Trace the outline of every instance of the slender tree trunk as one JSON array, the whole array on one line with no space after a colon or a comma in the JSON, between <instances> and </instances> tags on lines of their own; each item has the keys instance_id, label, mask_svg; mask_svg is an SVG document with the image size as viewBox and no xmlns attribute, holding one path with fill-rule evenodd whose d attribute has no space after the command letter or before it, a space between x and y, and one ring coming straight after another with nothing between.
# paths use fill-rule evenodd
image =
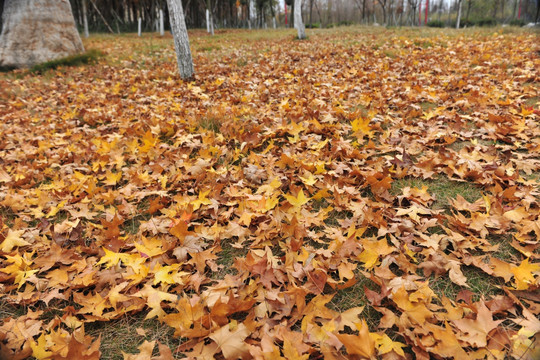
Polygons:
<instances>
[{"instance_id":1,"label":"slender tree trunk","mask_svg":"<svg viewBox=\"0 0 540 360\"><path fill-rule=\"evenodd\" d=\"M302 19L302 13L301 15L302 7L302 0L294 0L294 15L295 25L297 29L298 35L298 39L302 40L306 38L305 29Z\"/></svg>"},{"instance_id":2,"label":"slender tree trunk","mask_svg":"<svg viewBox=\"0 0 540 360\"><path fill-rule=\"evenodd\" d=\"M93 0L90 0L91 4L92 4L96 11L99 15L110 32L114 34L114 30L112 29L103 15Z\"/></svg>"},{"instance_id":3,"label":"slender tree trunk","mask_svg":"<svg viewBox=\"0 0 540 360\"><path fill-rule=\"evenodd\" d=\"M468 23L470 12L471 7L472 3L472 0L468 0L468 3L466 17L466 23Z\"/></svg>"},{"instance_id":4,"label":"slender tree trunk","mask_svg":"<svg viewBox=\"0 0 540 360\"><path fill-rule=\"evenodd\" d=\"M182 79L191 79L194 75L194 70L188 35L181 0L167 0L169 12L171 28L173 34L178 64L180 75Z\"/></svg>"},{"instance_id":5,"label":"slender tree trunk","mask_svg":"<svg viewBox=\"0 0 540 360\"><path fill-rule=\"evenodd\" d=\"M249 17L250 25L256 27L256 8L254 0L249 0Z\"/></svg>"},{"instance_id":6,"label":"slender tree trunk","mask_svg":"<svg viewBox=\"0 0 540 360\"><path fill-rule=\"evenodd\" d=\"M363 0L362 3L362 20L365 21L365 12L366 0Z\"/></svg>"},{"instance_id":7,"label":"slender tree trunk","mask_svg":"<svg viewBox=\"0 0 540 360\"><path fill-rule=\"evenodd\" d=\"M310 0L310 7L309 20L310 26L312 29L313 25L312 19L313 7L313 0Z\"/></svg>"},{"instance_id":8,"label":"slender tree trunk","mask_svg":"<svg viewBox=\"0 0 540 360\"><path fill-rule=\"evenodd\" d=\"M86 0L82 0L82 12L83 18L84 34L85 38L88 38L89 36L88 24L87 15L87 7Z\"/></svg>"},{"instance_id":9,"label":"slender tree trunk","mask_svg":"<svg viewBox=\"0 0 540 360\"><path fill-rule=\"evenodd\" d=\"M456 25L456 29L459 29L460 27L461 12L462 8L462 0L458 0L458 11Z\"/></svg>"},{"instance_id":10,"label":"slender tree trunk","mask_svg":"<svg viewBox=\"0 0 540 360\"><path fill-rule=\"evenodd\" d=\"M71 6L68 0L6 0L4 4L2 33L0 35L0 66L13 67L29 67L33 65L63 57L84 51L82 43L74 22Z\"/></svg>"}]
</instances>

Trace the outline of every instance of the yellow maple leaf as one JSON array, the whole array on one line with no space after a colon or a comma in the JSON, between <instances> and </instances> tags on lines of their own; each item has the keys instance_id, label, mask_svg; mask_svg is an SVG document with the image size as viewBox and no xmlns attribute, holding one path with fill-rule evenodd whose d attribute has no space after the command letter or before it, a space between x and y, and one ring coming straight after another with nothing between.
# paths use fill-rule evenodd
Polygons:
<instances>
[{"instance_id":1,"label":"yellow maple leaf","mask_svg":"<svg viewBox=\"0 0 540 360\"><path fill-rule=\"evenodd\" d=\"M401 356L405 356L402 348L406 346L406 345L400 342L395 342L389 337L385 334L381 335L376 333L369 333L375 342L379 355L383 355L388 353L392 351Z\"/></svg>"},{"instance_id":2,"label":"yellow maple leaf","mask_svg":"<svg viewBox=\"0 0 540 360\"><path fill-rule=\"evenodd\" d=\"M297 349L294 346L289 339L285 338L284 340L283 349L283 355L284 355L286 359L297 360L306 360L309 358L309 354L305 354L303 355L299 354Z\"/></svg>"},{"instance_id":3,"label":"yellow maple leaf","mask_svg":"<svg viewBox=\"0 0 540 360\"><path fill-rule=\"evenodd\" d=\"M363 262L366 269L370 269L376 265L378 261L379 255L384 256L392 253L396 248L389 246L386 239L382 239L377 241L366 239L362 242L363 246L362 254L358 255L358 259Z\"/></svg>"},{"instance_id":4,"label":"yellow maple leaf","mask_svg":"<svg viewBox=\"0 0 540 360\"><path fill-rule=\"evenodd\" d=\"M1 248L2 252L7 253L11 251L14 247L18 247L22 246L31 245L20 236L24 233L24 230L19 230L15 231L9 230L7 236L2 243Z\"/></svg>"},{"instance_id":5,"label":"yellow maple leaf","mask_svg":"<svg viewBox=\"0 0 540 360\"><path fill-rule=\"evenodd\" d=\"M300 190L297 195L298 196L288 195L284 195L287 201L296 209L298 209L305 204L311 199L307 198L304 193L303 190Z\"/></svg>"},{"instance_id":6,"label":"yellow maple leaf","mask_svg":"<svg viewBox=\"0 0 540 360\"><path fill-rule=\"evenodd\" d=\"M123 253L116 253L105 248L103 248L105 255L100 259L101 260L94 265L96 266L100 266L98 265L104 264L107 269L111 268L111 267L116 265L120 261L126 262L129 256L129 254Z\"/></svg>"},{"instance_id":7,"label":"yellow maple leaf","mask_svg":"<svg viewBox=\"0 0 540 360\"><path fill-rule=\"evenodd\" d=\"M193 207L193 210L197 210L203 205L210 205L212 204L211 200L208 199L207 196L209 194L210 190L206 190L208 191L200 191L198 195L198 198L190 203Z\"/></svg>"},{"instance_id":8,"label":"yellow maple leaf","mask_svg":"<svg viewBox=\"0 0 540 360\"><path fill-rule=\"evenodd\" d=\"M36 343L36 341L32 341L30 342L30 346L32 350L32 356L38 360L42 360L49 359L53 354L53 352L49 351L46 350L47 346L47 343L44 334L42 333L38 339Z\"/></svg>"},{"instance_id":9,"label":"yellow maple leaf","mask_svg":"<svg viewBox=\"0 0 540 360\"><path fill-rule=\"evenodd\" d=\"M359 140L363 140L364 136L368 135L367 136L371 139L373 137L373 133L372 129L369 125L370 121L368 118L357 118L357 119L351 122L352 129L354 134L358 137Z\"/></svg>"},{"instance_id":10,"label":"yellow maple leaf","mask_svg":"<svg viewBox=\"0 0 540 360\"><path fill-rule=\"evenodd\" d=\"M56 206L51 208L47 214L46 217L49 218L55 216L59 211L60 210L65 206L66 202L65 200L63 201L62 201Z\"/></svg>"},{"instance_id":11,"label":"yellow maple leaf","mask_svg":"<svg viewBox=\"0 0 540 360\"><path fill-rule=\"evenodd\" d=\"M316 179L312 173L308 172L305 177L301 176L299 176L299 177L305 185L311 186L315 184L318 180Z\"/></svg>"},{"instance_id":12,"label":"yellow maple leaf","mask_svg":"<svg viewBox=\"0 0 540 360\"><path fill-rule=\"evenodd\" d=\"M340 334L336 334L336 336L344 345L349 355L359 355L365 358L373 358L375 354L375 343L370 335L366 322L362 321L361 323L355 323L356 327L359 331L358 335Z\"/></svg>"},{"instance_id":13,"label":"yellow maple leaf","mask_svg":"<svg viewBox=\"0 0 540 360\"><path fill-rule=\"evenodd\" d=\"M225 359L236 359L242 357L242 355L248 351L247 345L243 340L251 333L243 323L238 324L234 319L228 324L209 335L212 340L214 340L221 350Z\"/></svg>"},{"instance_id":14,"label":"yellow maple leaf","mask_svg":"<svg viewBox=\"0 0 540 360\"><path fill-rule=\"evenodd\" d=\"M122 176L122 172L112 173L111 171L107 171L109 172L105 175L103 182L105 185L114 186L119 182Z\"/></svg>"},{"instance_id":15,"label":"yellow maple leaf","mask_svg":"<svg viewBox=\"0 0 540 360\"><path fill-rule=\"evenodd\" d=\"M528 258L523 260L519 266L511 269L511 270L514 275L516 284L515 287L518 290L527 290L530 285L537 284L539 283L538 279L535 279L535 273L540 273L540 264L536 263L531 265Z\"/></svg>"}]
</instances>

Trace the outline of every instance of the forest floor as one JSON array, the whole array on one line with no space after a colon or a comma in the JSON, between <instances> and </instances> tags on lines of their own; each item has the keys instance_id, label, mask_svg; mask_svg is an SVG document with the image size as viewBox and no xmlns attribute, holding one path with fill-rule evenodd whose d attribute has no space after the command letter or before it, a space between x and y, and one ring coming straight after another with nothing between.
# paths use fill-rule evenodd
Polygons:
<instances>
[{"instance_id":1,"label":"forest floor","mask_svg":"<svg viewBox=\"0 0 540 360\"><path fill-rule=\"evenodd\" d=\"M308 40L296 41L293 30L219 31L213 37L200 30L190 33L196 77L188 83L178 78L171 36L96 35L84 40L85 47L106 53L96 64L31 73L21 70L0 75L0 359L149 359L196 358L319 359L382 358L539 359L540 337L540 196L540 43L538 33L509 27L470 30L350 27L308 31Z\"/></svg>"}]
</instances>

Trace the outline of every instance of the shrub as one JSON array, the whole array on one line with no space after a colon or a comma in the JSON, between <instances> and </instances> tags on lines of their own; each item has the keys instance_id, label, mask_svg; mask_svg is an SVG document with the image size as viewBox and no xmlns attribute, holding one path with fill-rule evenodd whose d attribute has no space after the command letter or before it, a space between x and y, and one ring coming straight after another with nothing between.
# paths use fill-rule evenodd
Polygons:
<instances>
[{"instance_id":1,"label":"shrub","mask_svg":"<svg viewBox=\"0 0 540 360\"><path fill-rule=\"evenodd\" d=\"M520 19L512 19L509 23L509 25L514 26L520 26L520 27L525 25L527 23L524 20Z\"/></svg>"},{"instance_id":2,"label":"shrub","mask_svg":"<svg viewBox=\"0 0 540 360\"><path fill-rule=\"evenodd\" d=\"M99 50L91 49L84 53L70 56L46 62L33 66L30 70L30 72L35 73L41 73L51 69L55 69L61 66L77 66L87 64L91 64L97 62L99 58L104 57L105 54Z\"/></svg>"},{"instance_id":3,"label":"shrub","mask_svg":"<svg viewBox=\"0 0 540 360\"><path fill-rule=\"evenodd\" d=\"M427 23L427 25L428 27L441 28L445 27L445 25L443 21L437 20L432 20Z\"/></svg>"}]
</instances>

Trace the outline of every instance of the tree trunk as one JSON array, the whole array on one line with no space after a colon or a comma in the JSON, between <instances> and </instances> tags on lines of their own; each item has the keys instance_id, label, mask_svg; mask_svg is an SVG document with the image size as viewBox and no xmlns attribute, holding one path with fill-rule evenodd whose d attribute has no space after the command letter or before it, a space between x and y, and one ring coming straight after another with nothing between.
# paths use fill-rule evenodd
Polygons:
<instances>
[{"instance_id":1,"label":"tree trunk","mask_svg":"<svg viewBox=\"0 0 540 360\"><path fill-rule=\"evenodd\" d=\"M173 34L178 64L180 75L182 79L188 79L192 78L194 74L194 70L188 35L181 0L167 0L169 12L171 28Z\"/></svg>"},{"instance_id":2,"label":"tree trunk","mask_svg":"<svg viewBox=\"0 0 540 360\"><path fill-rule=\"evenodd\" d=\"M313 7L313 0L310 0L310 7L309 18L310 26L312 29L313 25L312 19Z\"/></svg>"},{"instance_id":3,"label":"tree trunk","mask_svg":"<svg viewBox=\"0 0 540 360\"><path fill-rule=\"evenodd\" d=\"M250 26L252 26L257 27L256 16L256 10L255 1L253 0L249 0L249 21Z\"/></svg>"},{"instance_id":4,"label":"tree trunk","mask_svg":"<svg viewBox=\"0 0 540 360\"><path fill-rule=\"evenodd\" d=\"M0 66L13 67L29 67L36 64L71 55L84 51L81 40L76 28L69 0L7 0L4 5L3 18L3 28L0 37Z\"/></svg>"},{"instance_id":5,"label":"tree trunk","mask_svg":"<svg viewBox=\"0 0 540 360\"><path fill-rule=\"evenodd\" d=\"M462 0L458 0L458 11L456 25L456 29L459 29L460 27L461 12L462 6Z\"/></svg>"},{"instance_id":6,"label":"tree trunk","mask_svg":"<svg viewBox=\"0 0 540 360\"><path fill-rule=\"evenodd\" d=\"M297 29L298 35L298 39L302 40L306 38L305 29L304 22L303 24L301 10L302 12L302 0L295 0L294 3L294 19L295 25Z\"/></svg>"},{"instance_id":7,"label":"tree trunk","mask_svg":"<svg viewBox=\"0 0 540 360\"><path fill-rule=\"evenodd\" d=\"M0 33L1 35L3 21L2 18L3 16L2 15L4 7L4 0L0 0Z\"/></svg>"},{"instance_id":8,"label":"tree trunk","mask_svg":"<svg viewBox=\"0 0 540 360\"><path fill-rule=\"evenodd\" d=\"M466 17L466 23L468 23L470 11L472 3L472 0L468 0L468 3Z\"/></svg>"},{"instance_id":9,"label":"tree trunk","mask_svg":"<svg viewBox=\"0 0 540 360\"><path fill-rule=\"evenodd\" d=\"M88 38L89 36L88 24L87 15L87 7L86 0L82 0L82 14L83 18L84 34L85 38Z\"/></svg>"}]
</instances>

